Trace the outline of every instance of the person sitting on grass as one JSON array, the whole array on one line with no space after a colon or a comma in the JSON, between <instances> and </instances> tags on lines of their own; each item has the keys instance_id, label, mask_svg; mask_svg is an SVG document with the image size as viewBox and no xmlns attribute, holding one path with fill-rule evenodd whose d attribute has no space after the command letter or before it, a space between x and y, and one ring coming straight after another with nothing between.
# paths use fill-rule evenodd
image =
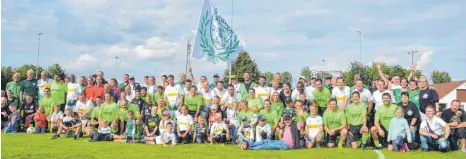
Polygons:
<instances>
[{"instance_id":1,"label":"person sitting on grass","mask_svg":"<svg viewBox=\"0 0 466 159\"><path fill-rule=\"evenodd\" d=\"M193 124L193 118L188 114L188 110L186 106L184 105L180 107L181 113L178 117L177 115L177 132L178 142L185 144L190 142L191 141L191 137L190 133L191 127Z\"/></svg>"},{"instance_id":2,"label":"person sitting on grass","mask_svg":"<svg viewBox=\"0 0 466 159\"><path fill-rule=\"evenodd\" d=\"M434 146L434 150L438 150L439 151L444 152L448 151L449 147L449 143L448 140L447 140L450 134L450 128L446 122L436 116L434 107L431 105L427 105L426 110L425 108L426 114L426 120L422 121L420 127L420 135L422 151L427 152L432 149L430 148Z\"/></svg>"},{"instance_id":3,"label":"person sitting on grass","mask_svg":"<svg viewBox=\"0 0 466 159\"><path fill-rule=\"evenodd\" d=\"M103 141L112 141L113 139L113 135L112 135L110 126L109 126L107 121L101 121L99 125L101 125L101 127L99 127L97 131L93 131L92 133L88 133L91 135L89 135L91 139L88 140L88 142Z\"/></svg>"},{"instance_id":4,"label":"person sitting on grass","mask_svg":"<svg viewBox=\"0 0 466 159\"><path fill-rule=\"evenodd\" d=\"M347 134L348 132L346 126L347 126L346 119L345 115L343 111L339 111L339 108L337 108L337 102L335 99L331 99L328 104L328 108L324 113L323 117L324 125L324 129L327 134L328 134L328 139L327 137L328 142L327 146L330 148L334 147L336 142L337 137L339 136L340 138L338 142L338 148L341 149L343 148L343 144L345 143Z\"/></svg>"},{"instance_id":5,"label":"person sitting on grass","mask_svg":"<svg viewBox=\"0 0 466 159\"><path fill-rule=\"evenodd\" d=\"M35 115L38 108L38 104L34 101L32 96L28 95L25 97L26 101L21 104L18 110L20 112L22 112L23 117L24 121L24 125L26 128L30 127L30 125L33 121L33 119L32 119Z\"/></svg>"},{"instance_id":6,"label":"person sitting on grass","mask_svg":"<svg viewBox=\"0 0 466 159\"><path fill-rule=\"evenodd\" d=\"M252 126L248 123L248 119L247 116L243 115L241 118L241 126L239 127L237 137L238 135L238 139L237 139L239 144L242 144L243 140L245 143L246 141L251 142L255 141L254 140L253 130Z\"/></svg>"},{"instance_id":7,"label":"person sitting on grass","mask_svg":"<svg viewBox=\"0 0 466 159\"><path fill-rule=\"evenodd\" d=\"M258 142L262 140L272 139L272 129L270 125L271 124L266 123L267 118L263 115L259 115L258 119L259 121L257 126L256 127L256 135L255 141Z\"/></svg>"},{"instance_id":8,"label":"person sitting on grass","mask_svg":"<svg viewBox=\"0 0 466 159\"><path fill-rule=\"evenodd\" d=\"M216 113L215 117L215 121L211 127L210 134L211 138L210 142L211 146L214 142L216 143L220 143L225 144L226 141L230 139L228 126L224 123L222 119L222 115L220 113Z\"/></svg>"},{"instance_id":9,"label":"person sitting on grass","mask_svg":"<svg viewBox=\"0 0 466 159\"><path fill-rule=\"evenodd\" d=\"M54 106L53 107L53 111L48 120L50 127L50 133L52 133L59 128L60 124L62 121L64 117L64 115L62 111L60 111L60 105L56 105Z\"/></svg>"},{"instance_id":10,"label":"person sitting on grass","mask_svg":"<svg viewBox=\"0 0 466 159\"><path fill-rule=\"evenodd\" d=\"M307 148L311 148L315 146L318 147L320 147L320 143L322 139L323 127L323 122L322 117L318 115L318 108L315 106L310 106L309 109L311 114L306 120L305 135L304 137L306 141L306 146Z\"/></svg>"},{"instance_id":11,"label":"person sitting on grass","mask_svg":"<svg viewBox=\"0 0 466 159\"><path fill-rule=\"evenodd\" d=\"M168 123L172 123L173 125L173 120L171 120L170 115L170 113L168 109L163 109L162 112L162 119L159 124L159 128L160 134L161 134L166 131L168 130L168 126L167 125Z\"/></svg>"},{"instance_id":12,"label":"person sitting on grass","mask_svg":"<svg viewBox=\"0 0 466 159\"><path fill-rule=\"evenodd\" d=\"M75 112L71 117L71 111L68 107L65 111L65 116L63 120L63 122L61 122L57 132L56 135L53 136L52 139L56 139L60 138L60 135L63 130L67 136L71 134L73 134L73 139L77 140L81 132L82 126L82 124L80 120L79 119L79 114ZM74 135L73 133L74 131Z\"/></svg>"},{"instance_id":13,"label":"person sitting on grass","mask_svg":"<svg viewBox=\"0 0 466 159\"><path fill-rule=\"evenodd\" d=\"M279 132L280 140L268 140L270 139L263 140L259 142L255 142L244 140L243 140L241 144L241 148L244 150L287 150L299 147L299 131L297 128L295 123L293 123L291 115L288 114L283 117L284 119L284 125Z\"/></svg>"},{"instance_id":14,"label":"person sitting on grass","mask_svg":"<svg viewBox=\"0 0 466 159\"><path fill-rule=\"evenodd\" d=\"M16 133L17 131L18 124L21 118L20 112L16 110L16 104L13 104L13 103L9 105L9 109L11 113L8 116L8 126L5 128L4 133Z\"/></svg>"},{"instance_id":15,"label":"person sitting on grass","mask_svg":"<svg viewBox=\"0 0 466 159\"><path fill-rule=\"evenodd\" d=\"M359 142L358 144L359 141L361 145L361 149L365 150L366 149L366 145L370 137L369 132L368 134L367 119L367 106L364 102L360 102L360 92L356 91L352 93L352 103L347 105L346 109L345 110L345 114L347 119L349 132L349 137L351 140L351 145L353 149L357 149L359 146Z\"/></svg>"},{"instance_id":16,"label":"person sitting on grass","mask_svg":"<svg viewBox=\"0 0 466 159\"><path fill-rule=\"evenodd\" d=\"M404 117L404 112L403 107L398 107L396 111L396 117L392 118L390 123L390 127L387 138L387 142L391 142L393 146L388 148L389 151L393 150L394 151L404 152L409 151L407 144L402 142L406 139L408 140L408 144L412 142L412 139L409 126L407 121Z\"/></svg>"},{"instance_id":17,"label":"person sitting on grass","mask_svg":"<svg viewBox=\"0 0 466 159\"><path fill-rule=\"evenodd\" d=\"M158 136L159 125L160 119L159 115L157 113L158 108L157 106L153 106L151 110L151 114L150 115L145 117L144 126L144 139L146 144L156 144L156 136Z\"/></svg>"},{"instance_id":18,"label":"person sitting on grass","mask_svg":"<svg viewBox=\"0 0 466 159\"><path fill-rule=\"evenodd\" d=\"M35 114L34 117L34 121L36 122L35 133L45 133L46 131L47 121L47 117L44 110L44 107L41 106Z\"/></svg>"},{"instance_id":19,"label":"person sitting on grass","mask_svg":"<svg viewBox=\"0 0 466 159\"><path fill-rule=\"evenodd\" d=\"M201 143L207 143L209 139L209 130L207 127L206 121L204 116L201 115L197 117L197 123L195 123L193 137L193 144L194 142Z\"/></svg>"},{"instance_id":20,"label":"person sitting on grass","mask_svg":"<svg viewBox=\"0 0 466 159\"><path fill-rule=\"evenodd\" d=\"M173 132L173 123L171 122L169 122L165 125L167 125L167 130L162 133L161 136L161 141L162 145L167 146L167 144L171 144L172 146L176 145L176 136Z\"/></svg>"},{"instance_id":21,"label":"person sitting on grass","mask_svg":"<svg viewBox=\"0 0 466 159\"><path fill-rule=\"evenodd\" d=\"M375 148L379 149L383 147L383 146L384 145L380 144L379 137L383 137L382 141L386 141L386 136L388 135L388 131L386 131L390 129L390 122L393 117L395 117L395 113L398 106L394 104L391 103L391 95L388 93L383 93L382 96L383 104L379 106L377 111L376 112L374 120L374 125L371 129L371 132ZM388 143L388 147L392 147L390 143Z\"/></svg>"}]
</instances>

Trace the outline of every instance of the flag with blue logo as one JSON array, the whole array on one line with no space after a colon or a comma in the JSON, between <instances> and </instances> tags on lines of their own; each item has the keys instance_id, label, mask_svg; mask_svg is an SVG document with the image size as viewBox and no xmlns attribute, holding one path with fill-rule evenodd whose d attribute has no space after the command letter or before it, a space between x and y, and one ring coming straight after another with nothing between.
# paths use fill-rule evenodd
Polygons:
<instances>
[{"instance_id":1,"label":"flag with blue logo","mask_svg":"<svg viewBox=\"0 0 466 159\"><path fill-rule=\"evenodd\" d=\"M210 0L204 0L199 20L195 38L192 51L192 57L196 59L205 59L210 62L214 63L221 63L226 62L228 66L231 61L236 59L238 53L242 51L244 45L236 34L223 18L218 11L216 7L212 4Z\"/></svg>"}]
</instances>

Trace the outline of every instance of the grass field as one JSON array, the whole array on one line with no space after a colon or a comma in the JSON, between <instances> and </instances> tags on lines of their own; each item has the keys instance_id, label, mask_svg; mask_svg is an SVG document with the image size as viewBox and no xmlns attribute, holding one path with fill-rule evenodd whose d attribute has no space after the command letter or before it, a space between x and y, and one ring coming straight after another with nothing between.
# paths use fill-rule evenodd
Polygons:
<instances>
[{"instance_id":1,"label":"grass field","mask_svg":"<svg viewBox=\"0 0 466 159\"><path fill-rule=\"evenodd\" d=\"M349 148L341 149L331 149L325 148L292 150L288 151L250 151L252 150L244 151L235 145L203 145L196 144L178 145L173 147L169 146L136 144L131 144L108 142L87 142L87 138L82 138L78 140L74 140L71 138L62 138L54 140L50 140L51 134L34 135L30 134L2 134L1 137L1 158L5 159L26 158L24 159L42 158L85 159L93 159L104 158L108 159L139 158L214 158L222 159L233 158L261 158L265 159L286 158L315 158L338 159L349 158L353 159L362 158L377 158L379 157L375 151L371 150L354 150ZM407 153L401 153L389 152L386 150L380 150L387 159L415 158L430 159L466 159L466 154L458 151L454 152L444 153L433 152L423 153L419 151L411 151Z\"/></svg>"}]
</instances>

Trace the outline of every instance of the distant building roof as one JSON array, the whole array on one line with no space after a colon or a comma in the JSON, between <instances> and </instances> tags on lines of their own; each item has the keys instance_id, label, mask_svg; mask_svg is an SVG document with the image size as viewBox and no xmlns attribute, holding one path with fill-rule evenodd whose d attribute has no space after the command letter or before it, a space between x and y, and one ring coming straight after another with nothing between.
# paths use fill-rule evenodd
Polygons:
<instances>
[{"instance_id":1,"label":"distant building roof","mask_svg":"<svg viewBox=\"0 0 466 159\"><path fill-rule=\"evenodd\" d=\"M435 84L434 84L430 86L434 87L437 92L439 96L439 99L441 99L449 93L459 87L463 84L466 84L466 80L461 80L463 81L457 81L445 83Z\"/></svg>"}]
</instances>

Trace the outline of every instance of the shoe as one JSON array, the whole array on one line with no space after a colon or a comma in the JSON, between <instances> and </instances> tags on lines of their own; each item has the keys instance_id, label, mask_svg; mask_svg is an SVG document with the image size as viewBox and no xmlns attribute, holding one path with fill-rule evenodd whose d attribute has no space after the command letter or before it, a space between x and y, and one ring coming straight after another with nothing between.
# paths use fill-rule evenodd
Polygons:
<instances>
[{"instance_id":1,"label":"shoe","mask_svg":"<svg viewBox=\"0 0 466 159\"><path fill-rule=\"evenodd\" d=\"M338 149L343 149L343 144L338 144Z\"/></svg>"},{"instance_id":2,"label":"shoe","mask_svg":"<svg viewBox=\"0 0 466 159\"><path fill-rule=\"evenodd\" d=\"M75 140L79 139L77 137L77 135L73 135L73 139Z\"/></svg>"},{"instance_id":3,"label":"shoe","mask_svg":"<svg viewBox=\"0 0 466 159\"><path fill-rule=\"evenodd\" d=\"M409 149L407 144L405 142L402 147L402 148L404 151L405 152L409 152Z\"/></svg>"},{"instance_id":4,"label":"shoe","mask_svg":"<svg viewBox=\"0 0 466 159\"><path fill-rule=\"evenodd\" d=\"M422 148L422 152L428 152L430 150Z\"/></svg>"},{"instance_id":5,"label":"shoe","mask_svg":"<svg viewBox=\"0 0 466 159\"><path fill-rule=\"evenodd\" d=\"M57 134L51 137L53 138L50 139L56 139L60 138L60 135L57 135Z\"/></svg>"},{"instance_id":6,"label":"shoe","mask_svg":"<svg viewBox=\"0 0 466 159\"><path fill-rule=\"evenodd\" d=\"M466 148L462 149L462 152L465 153L466 153Z\"/></svg>"},{"instance_id":7,"label":"shoe","mask_svg":"<svg viewBox=\"0 0 466 159\"><path fill-rule=\"evenodd\" d=\"M376 145L372 148L375 149L382 149L384 147L380 144Z\"/></svg>"},{"instance_id":8,"label":"shoe","mask_svg":"<svg viewBox=\"0 0 466 159\"><path fill-rule=\"evenodd\" d=\"M89 138L88 142L94 142L94 140L90 139Z\"/></svg>"},{"instance_id":9,"label":"shoe","mask_svg":"<svg viewBox=\"0 0 466 159\"><path fill-rule=\"evenodd\" d=\"M320 148L320 143L316 143L316 148Z\"/></svg>"},{"instance_id":10,"label":"shoe","mask_svg":"<svg viewBox=\"0 0 466 159\"><path fill-rule=\"evenodd\" d=\"M366 150L366 145L362 144L361 147L362 150Z\"/></svg>"}]
</instances>

